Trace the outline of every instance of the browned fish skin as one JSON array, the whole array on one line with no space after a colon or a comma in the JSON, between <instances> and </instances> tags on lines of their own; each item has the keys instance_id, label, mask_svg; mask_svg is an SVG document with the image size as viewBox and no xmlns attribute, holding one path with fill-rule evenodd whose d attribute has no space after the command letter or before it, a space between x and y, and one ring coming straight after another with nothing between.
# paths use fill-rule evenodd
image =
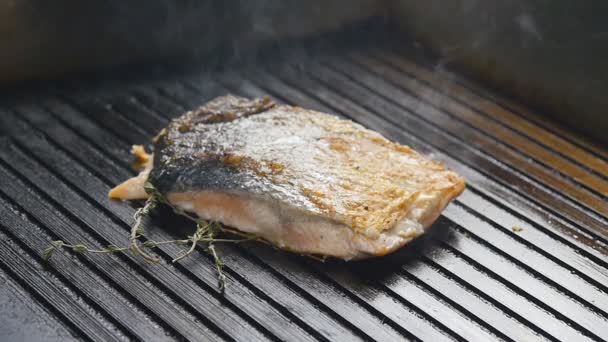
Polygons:
<instances>
[{"instance_id":1,"label":"browned fish skin","mask_svg":"<svg viewBox=\"0 0 608 342\"><path fill-rule=\"evenodd\" d=\"M440 164L424 158L408 147L393 143L378 134L350 121L302 108L275 104L268 97L252 100L225 95L173 121L156 139L154 163L149 180L175 204L209 219L214 219L261 236L281 247L303 253L330 255L348 259L389 253L421 234L436 218L447 203L465 189L463 179Z\"/></svg>"}]
</instances>

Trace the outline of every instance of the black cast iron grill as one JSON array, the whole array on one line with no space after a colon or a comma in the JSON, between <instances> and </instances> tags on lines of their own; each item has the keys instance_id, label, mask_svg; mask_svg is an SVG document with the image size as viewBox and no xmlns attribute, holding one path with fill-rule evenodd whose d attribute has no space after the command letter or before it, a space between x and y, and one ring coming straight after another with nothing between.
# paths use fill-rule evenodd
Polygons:
<instances>
[{"instance_id":1,"label":"black cast iron grill","mask_svg":"<svg viewBox=\"0 0 608 342\"><path fill-rule=\"evenodd\" d=\"M152 77L124 77L120 80L84 78L3 97L0 107L0 273L5 292L25 321L40 327L25 334L33 339L59 340L68 337L86 340L279 340L300 341L323 340L345 341L450 340L558 340L571 341L608 340L608 260L607 151L548 122L523 107L496 96L457 76L434 70L390 49L348 49L307 61L290 59L214 72L159 71ZM136 205L107 200L107 189L132 175L130 145L148 142L169 119L227 92L250 97L268 94L279 101L342 115L445 163L467 179L467 191L445 211L428 235L391 257L352 263L331 261L324 264L258 244L220 245L227 276L225 295L217 291L215 269L210 257L202 251L175 265L169 261L179 251L169 244L156 250L163 263L155 266L130 255L103 256L59 251L49 263L43 263L39 253L52 239L97 246L125 243ZM193 228L167 213L150 220L145 238L159 240L178 237Z\"/></svg>"}]
</instances>

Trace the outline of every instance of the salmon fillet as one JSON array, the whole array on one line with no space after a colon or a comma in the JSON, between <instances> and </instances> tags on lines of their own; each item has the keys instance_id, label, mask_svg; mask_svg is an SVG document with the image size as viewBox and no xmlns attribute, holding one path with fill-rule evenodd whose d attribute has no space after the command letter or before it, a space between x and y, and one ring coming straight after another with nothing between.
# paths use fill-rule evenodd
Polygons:
<instances>
[{"instance_id":1,"label":"salmon fillet","mask_svg":"<svg viewBox=\"0 0 608 342\"><path fill-rule=\"evenodd\" d=\"M379 134L350 121L327 114L286 105L278 105L266 97L252 100L233 96L222 96L172 121L155 139L153 158L142 155L143 151L137 149L145 168L138 176L128 180L110 191L110 198L127 199L143 199L147 196L143 188L145 182L150 181L170 203L205 219L216 221L263 238L279 247L293 252L338 257L346 260L385 255L396 250L424 232L436 219L448 203L464 190L464 180L455 173L445 169L442 164L425 158L408 147L390 141Z\"/></svg>"}]
</instances>

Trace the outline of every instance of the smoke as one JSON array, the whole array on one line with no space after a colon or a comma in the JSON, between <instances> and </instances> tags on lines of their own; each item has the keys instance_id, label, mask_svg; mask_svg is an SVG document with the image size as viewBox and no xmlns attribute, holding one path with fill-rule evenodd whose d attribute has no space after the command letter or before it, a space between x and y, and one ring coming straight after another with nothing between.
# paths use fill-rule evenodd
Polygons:
<instances>
[{"instance_id":1,"label":"smoke","mask_svg":"<svg viewBox=\"0 0 608 342\"><path fill-rule=\"evenodd\" d=\"M543 38L532 15L529 13L523 13L515 17L514 21L519 27L522 33L538 41L542 41Z\"/></svg>"}]
</instances>

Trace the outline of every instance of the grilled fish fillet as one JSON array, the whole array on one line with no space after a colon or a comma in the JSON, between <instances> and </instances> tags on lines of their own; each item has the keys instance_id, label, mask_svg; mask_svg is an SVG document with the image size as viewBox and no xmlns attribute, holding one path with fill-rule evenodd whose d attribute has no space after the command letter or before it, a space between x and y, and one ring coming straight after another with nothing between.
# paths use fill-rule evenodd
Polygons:
<instances>
[{"instance_id":1,"label":"grilled fish fillet","mask_svg":"<svg viewBox=\"0 0 608 342\"><path fill-rule=\"evenodd\" d=\"M389 254L420 235L433 223L447 204L464 190L464 180L440 163L428 160L408 147L391 142L379 134L350 121L315 111L274 103L269 98L249 99L224 95L174 120L155 138L154 157L149 159L141 149L136 151L146 168L139 175L110 190L110 198L127 199L142 199L147 197L142 185L148 180L174 205L206 219L218 221L248 233L252 233L284 249L300 253L332 256L348 260Z\"/></svg>"}]
</instances>

